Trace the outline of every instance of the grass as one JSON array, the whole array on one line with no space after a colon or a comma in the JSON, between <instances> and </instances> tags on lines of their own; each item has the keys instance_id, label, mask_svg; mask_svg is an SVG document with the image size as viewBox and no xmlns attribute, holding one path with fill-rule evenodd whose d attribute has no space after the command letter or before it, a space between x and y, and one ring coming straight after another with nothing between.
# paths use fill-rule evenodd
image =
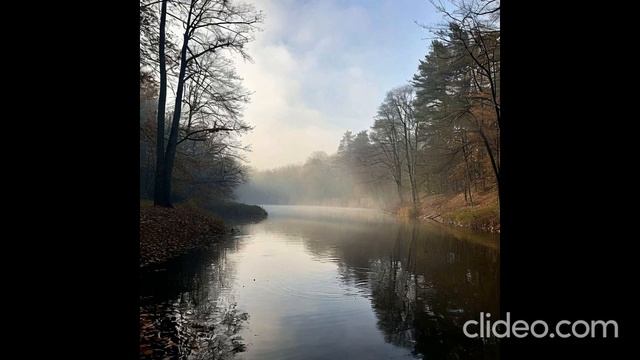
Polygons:
<instances>
[{"instance_id":1,"label":"grass","mask_svg":"<svg viewBox=\"0 0 640 360\"><path fill-rule=\"evenodd\" d=\"M400 207L397 212L397 214L400 218L405 219L414 219L418 217L420 212L420 208L416 210L413 206L403 206L405 207Z\"/></svg>"},{"instance_id":2,"label":"grass","mask_svg":"<svg viewBox=\"0 0 640 360\"><path fill-rule=\"evenodd\" d=\"M499 232L500 228L500 218L498 198L496 191L487 191L473 194L473 206L469 205L465 199L464 194L434 195L424 197L422 201L422 206L418 217L422 219L430 219L448 225L470 229L476 231Z\"/></svg>"},{"instance_id":3,"label":"grass","mask_svg":"<svg viewBox=\"0 0 640 360\"><path fill-rule=\"evenodd\" d=\"M466 207L453 210L442 215L445 223L463 227L467 227L479 231L495 231L499 229L500 219L498 203L485 206Z\"/></svg>"}]
</instances>

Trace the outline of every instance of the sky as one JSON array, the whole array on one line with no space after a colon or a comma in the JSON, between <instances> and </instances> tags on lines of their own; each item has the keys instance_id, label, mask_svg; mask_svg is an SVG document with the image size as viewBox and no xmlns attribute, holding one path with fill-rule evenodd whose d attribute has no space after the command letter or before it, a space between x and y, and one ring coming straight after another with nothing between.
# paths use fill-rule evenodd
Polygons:
<instances>
[{"instance_id":1,"label":"sky","mask_svg":"<svg viewBox=\"0 0 640 360\"><path fill-rule=\"evenodd\" d=\"M442 20L428 0L254 0L255 7L264 12L265 20L255 38L247 47L252 62L239 62L236 67L245 87L252 93L250 104L245 107L244 118L255 127L253 131L243 137L242 142L250 145L251 151L246 156L249 166L261 170L302 163L315 151L334 153L344 132L366 130L371 126L373 117L388 90L409 82L427 51L430 33L415 23L434 25Z\"/></svg>"}]
</instances>

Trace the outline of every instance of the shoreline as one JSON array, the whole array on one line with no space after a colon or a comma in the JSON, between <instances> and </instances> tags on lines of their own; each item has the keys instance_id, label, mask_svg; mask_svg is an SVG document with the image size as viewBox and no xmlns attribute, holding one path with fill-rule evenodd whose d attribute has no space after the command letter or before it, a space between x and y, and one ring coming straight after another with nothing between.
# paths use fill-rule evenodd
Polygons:
<instances>
[{"instance_id":1,"label":"shoreline","mask_svg":"<svg viewBox=\"0 0 640 360\"><path fill-rule=\"evenodd\" d=\"M413 218L422 222L432 221L436 223L458 229L465 229L477 232L500 234L500 219L499 206L497 196L497 192L493 191L480 193L474 193L474 205L469 205L465 199L464 194L440 195L433 195L423 198L421 205L418 209L418 214L412 214L413 210L411 206L404 206L393 209L391 213L395 214L397 217L406 219Z\"/></svg>"},{"instance_id":2,"label":"shoreline","mask_svg":"<svg viewBox=\"0 0 640 360\"><path fill-rule=\"evenodd\" d=\"M146 267L150 265L161 263L192 250L218 241L226 232L224 222L217 218L204 214L196 209L188 207L165 208L153 206L149 207L141 207L140 212L140 267Z\"/></svg>"},{"instance_id":3,"label":"shoreline","mask_svg":"<svg viewBox=\"0 0 640 360\"><path fill-rule=\"evenodd\" d=\"M147 203L141 203L140 212L139 238L140 250L140 267L145 268L149 266L162 263L198 248L203 248L218 242L232 230L226 220L211 211L190 205L180 204L173 208L156 207ZM228 206L238 208L235 219L242 218L249 220L263 220L268 214L260 207L261 213L252 206L234 203ZM254 209L247 213L246 209Z\"/></svg>"}]
</instances>

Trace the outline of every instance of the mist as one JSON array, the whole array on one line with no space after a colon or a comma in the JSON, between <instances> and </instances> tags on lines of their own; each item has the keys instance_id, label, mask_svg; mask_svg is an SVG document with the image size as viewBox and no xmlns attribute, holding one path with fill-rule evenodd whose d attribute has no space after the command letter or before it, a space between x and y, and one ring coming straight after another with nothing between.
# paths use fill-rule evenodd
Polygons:
<instances>
[{"instance_id":1,"label":"mist","mask_svg":"<svg viewBox=\"0 0 640 360\"><path fill-rule=\"evenodd\" d=\"M394 202L392 185L382 179L375 181L363 181L360 169L348 163L343 155L339 153L329 154L320 150L311 154L304 163L284 166L268 170L250 170L249 175L249 180L236 189L237 200L245 203L267 205L311 205L368 208L383 208Z\"/></svg>"}]
</instances>

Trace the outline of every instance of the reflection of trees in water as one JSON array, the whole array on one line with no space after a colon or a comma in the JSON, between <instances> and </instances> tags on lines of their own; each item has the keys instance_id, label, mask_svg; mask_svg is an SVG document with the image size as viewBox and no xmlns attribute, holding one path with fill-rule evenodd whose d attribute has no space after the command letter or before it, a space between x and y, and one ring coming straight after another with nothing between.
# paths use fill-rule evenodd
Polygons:
<instances>
[{"instance_id":1,"label":"reflection of trees in water","mask_svg":"<svg viewBox=\"0 0 640 360\"><path fill-rule=\"evenodd\" d=\"M140 352L141 358L151 359L168 357L178 359L225 359L237 352L243 351L245 346L238 333L248 315L238 310L234 302L224 294L224 289L229 287L233 272L225 254L233 243L228 243L218 249L198 251L170 262L165 269L150 270L144 273L141 282L140 333Z\"/></svg>"},{"instance_id":2,"label":"reflection of trees in water","mask_svg":"<svg viewBox=\"0 0 640 360\"><path fill-rule=\"evenodd\" d=\"M388 256L371 261L371 280L373 305L378 317L378 324L385 332L385 340L399 346L411 347L415 341L413 332L415 309L414 310L416 289L413 274L405 268L409 263L403 263L399 257L403 249L398 246L402 244L398 240L390 250ZM401 239L400 228L398 229L398 239Z\"/></svg>"},{"instance_id":3,"label":"reflection of trees in water","mask_svg":"<svg viewBox=\"0 0 640 360\"><path fill-rule=\"evenodd\" d=\"M463 335L462 326L468 319L477 319L480 311L498 313L497 278L497 255L494 250L446 238L434 233L425 238L419 237L417 226L399 227L395 243L387 257L372 262L372 302L378 316L380 328L384 331L387 341L400 346L413 347L414 353L435 358L478 358L491 357L496 351L494 344L484 344L481 339L469 339Z\"/></svg>"},{"instance_id":4,"label":"reflection of trees in water","mask_svg":"<svg viewBox=\"0 0 640 360\"><path fill-rule=\"evenodd\" d=\"M287 228L297 232L305 239L304 245L313 254L321 258L330 257L337 261L341 277L348 284L365 288L371 295L372 305L377 316L379 326L388 342L413 349L414 354L430 358L494 358L498 355L496 343L487 343L480 339L470 339L463 336L462 325L469 319L478 319L480 311L498 314L498 253L495 249L474 243L455 239L446 232L418 225L404 224L331 224L309 221L287 224Z\"/></svg>"}]
</instances>

